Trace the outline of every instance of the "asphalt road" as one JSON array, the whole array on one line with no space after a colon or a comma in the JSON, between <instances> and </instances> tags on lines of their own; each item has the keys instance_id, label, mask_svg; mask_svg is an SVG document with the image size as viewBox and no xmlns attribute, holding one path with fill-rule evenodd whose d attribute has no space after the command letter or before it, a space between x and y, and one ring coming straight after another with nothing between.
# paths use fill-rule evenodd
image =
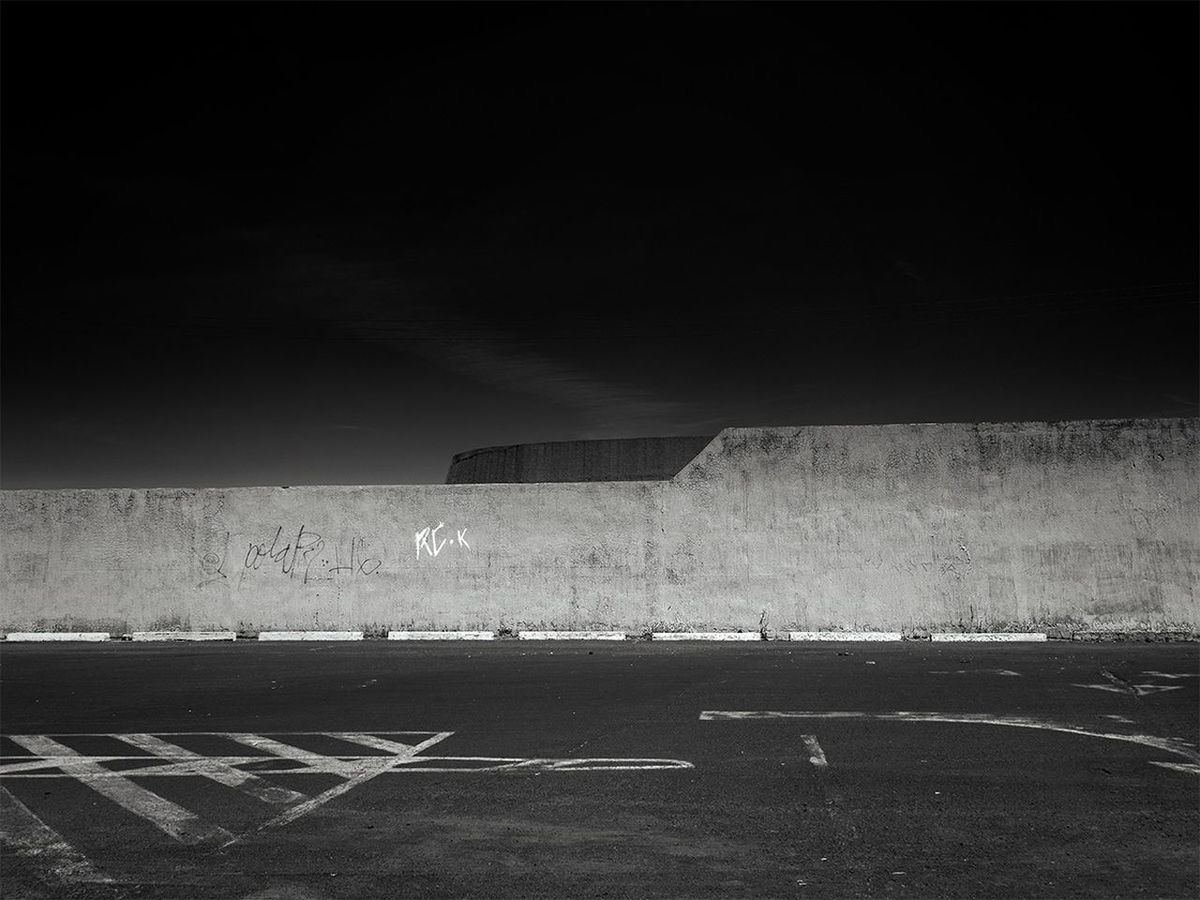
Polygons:
<instances>
[{"instance_id":1,"label":"asphalt road","mask_svg":"<svg viewBox=\"0 0 1200 900\"><path fill-rule=\"evenodd\" d=\"M1200 895L1200 648L1194 644L1083 645L458 643L246 644L5 646L0 651L0 822L4 897L243 897L247 898L604 896L611 897L1195 897Z\"/></svg>"}]
</instances>

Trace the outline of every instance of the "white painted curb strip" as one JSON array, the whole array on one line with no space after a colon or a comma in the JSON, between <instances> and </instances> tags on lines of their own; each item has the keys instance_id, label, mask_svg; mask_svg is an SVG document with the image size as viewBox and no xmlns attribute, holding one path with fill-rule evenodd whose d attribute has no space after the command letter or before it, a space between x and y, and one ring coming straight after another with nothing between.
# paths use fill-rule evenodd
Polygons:
<instances>
[{"instance_id":1,"label":"white painted curb strip","mask_svg":"<svg viewBox=\"0 0 1200 900\"><path fill-rule=\"evenodd\" d=\"M750 631L743 632L652 632L651 639L655 641L761 641L763 636L758 632Z\"/></svg>"},{"instance_id":2,"label":"white painted curb strip","mask_svg":"<svg viewBox=\"0 0 1200 900\"><path fill-rule=\"evenodd\" d=\"M811 632L803 631L789 632L788 640L793 641L899 641L903 639L902 633L896 632L844 632L822 631Z\"/></svg>"},{"instance_id":3,"label":"white painted curb strip","mask_svg":"<svg viewBox=\"0 0 1200 900\"><path fill-rule=\"evenodd\" d=\"M236 639L236 632L228 631L206 632L184 631L164 631L160 632L133 632L132 641L218 641L225 640L232 641Z\"/></svg>"},{"instance_id":4,"label":"white painted curb strip","mask_svg":"<svg viewBox=\"0 0 1200 900\"><path fill-rule=\"evenodd\" d=\"M388 640L421 641L470 640L475 641L479 640L488 641L495 639L495 633L491 631L388 631Z\"/></svg>"},{"instance_id":5,"label":"white painted curb strip","mask_svg":"<svg viewBox=\"0 0 1200 900\"><path fill-rule=\"evenodd\" d=\"M523 640L596 640L623 641L626 637L626 633L622 631L518 631L518 639Z\"/></svg>"},{"instance_id":6,"label":"white painted curb strip","mask_svg":"<svg viewBox=\"0 0 1200 900\"><path fill-rule=\"evenodd\" d=\"M259 633L258 640L265 641L362 641L364 632L359 631L270 631Z\"/></svg>"},{"instance_id":7,"label":"white painted curb strip","mask_svg":"<svg viewBox=\"0 0 1200 900\"><path fill-rule=\"evenodd\" d=\"M110 633L90 632L10 632L5 639L9 642L74 641L88 641L92 642L107 641L111 638Z\"/></svg>"},{"instance_id":8,"label":"white painted curb strip","mask_svg":"<svg viewBox=\"0 0 1200 900\"><path fill-rule=\"evenodd\" d=\"M1048 636L1044 633L932 633L931 642L970 642L974 641L997 642L1045 642Z\"/></svg>"}]
</instances>

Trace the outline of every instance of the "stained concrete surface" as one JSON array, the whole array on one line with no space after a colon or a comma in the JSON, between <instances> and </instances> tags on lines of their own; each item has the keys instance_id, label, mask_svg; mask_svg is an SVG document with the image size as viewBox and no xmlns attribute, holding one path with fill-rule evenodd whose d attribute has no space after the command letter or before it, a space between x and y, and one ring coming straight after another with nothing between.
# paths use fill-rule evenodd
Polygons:
<instances>
[{"instance_id":1,"label":"stained concrete surface","mask_svg":"<svg viewBox=\"0 0 1200 900\"><path fill-rule=\"evenodd\" d=\"M5 897L208 897L309 898L406 896L813 897L1195 897L1199 889L1200 775L1154 762L1188 765L1198 737L1198 656L1196 644L986 646L761 644L747 645L565 644L409 645L369 644L175 646L127 645L3 647L0 691L5 764L22 755L10 736L35 734L215 732L243 733L453 731L421 755L534 758L662 758L690 762L693 768L625 771L385 772L281 827L258 830L277 810L201 777L130 778L240 838L228 847L184 846L74 778L2 779L1 784L114 882L62 884L44 858L3 854ZM1010 718L1097 733L1181 740L1175 753L1142 744L1039 728L847 718L701 721L704 710L889 713L907 710ZM333 775L262 775L275 784L310 795L339 782ZM103 738L73 738L81 752L112 752ZM201 738L176 737L203 754L217 752ZM828 766L816 767L806 735L818 742Z\"/></svg>"},{"instance_id":2,"label":"stained concrete surface","mask_svg":"<svg viewBox=\"0 0 1200 900\"><path fill-rule=\"evenodd\" d=\"M17 631L298 630L482 629L684 631L785 630L1033 630L1066 623L1200 629L1200 420L1178 418L1047 423L935 424L725 429L671 480L580 483L0 491L0 628Z\"/></svg>"}]
</instances>

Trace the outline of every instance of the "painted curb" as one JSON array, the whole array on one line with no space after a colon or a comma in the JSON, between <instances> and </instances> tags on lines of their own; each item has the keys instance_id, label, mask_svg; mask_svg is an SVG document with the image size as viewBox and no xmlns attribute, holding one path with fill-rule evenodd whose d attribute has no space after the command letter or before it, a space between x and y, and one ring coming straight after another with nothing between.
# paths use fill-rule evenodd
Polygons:
<instances>
[{"instance_id":1,"label":"painted curb","mask_svg":"<svg viewBox=\"0 0 1200 900\"><path fill-rule=\"evenodd\" d=\"M131 634L132 641L220 641L224 640L231 641L236 640L236 632L228 631L202 632L166 631L164 632L135 632Z\"/></svg>"},{"instance_id":2,"label":"painted curb","mask_svg":"<svg viewBox=\"0 0 1200 900\"><path fill-rule=\"evenodd\" d=\"M111 634L106 632L10 632L5 639L9 642L24 642L73 641L96 642L107 641L111 639Z\"/></svg>"},{"instance_id":3,"label":"painted curb","mask_svg":"<svg viewBox=\"0 0 1200 900\"><path fill-rule=\"evenodd\" d=\"M358 631L271 631L269 632L259 632L258 641L362 641L364 632Z\"/></svg>"},{"instance_id":4,"label":"painted curb","mask_svg":"<svg viewBox=\"0 0 1200 900\"><path fill-rule=\"evenodd\" d=\"M751 631L749 632L652 632L651 637L652 641L759 641L763 639L761 633Z\"/></svg>"},{"instance_id":5,"label":"painted curb","mask_svg":"<svg viewBox=\"0 0 1200 900\"><path fill-rule=\"evenodd\" d=\"M788 632L788 641L900 641L904 638L901 632L844 632L822 631L811 632L803 631Z\"/></svg>"},{"instance_id":6,"label":"painted curb","mask_svg":"<svg viewBox=\"0 0 1200 900\"><path fill-rule=\"evenodd\" d=\"M1048 639L1046 633L932 633L930 639L934 642L1044 642Z\"/></svg>"},{"instance_id":7,"label":"painted curb","mask_svg":"<svg viewBox=\"0 0 1200 900\"><path fill-rule=\"evenodd\" d=\"M490 641L495 639L495 633L491 631L388 631L387 640L414 641L444 641L451 640Z\"/></svg>"},{"instance_id":8,"label":"painted curb","mask_svg":"<svg viewBox=\"0 0 1200 900\"><path fill-rule=\"evenodd\" d=\"M1078 631L1061 639L1083 642L1195 642L1200 639L1200 633L1183 631L1161 631L1157 632L1132 630L1122 631L1089 631Z\"/></svg>"},{"instance_id":9,"label":"painted curb","mask_svg":"<svg viewBox=\"0 0 1200 900\"><path fill-rule=\"evenodd\" d=\"M626 633L622 631L519 631L517 637L521 640L564 640L625 641Z\"/></svg>"}]
</instances>

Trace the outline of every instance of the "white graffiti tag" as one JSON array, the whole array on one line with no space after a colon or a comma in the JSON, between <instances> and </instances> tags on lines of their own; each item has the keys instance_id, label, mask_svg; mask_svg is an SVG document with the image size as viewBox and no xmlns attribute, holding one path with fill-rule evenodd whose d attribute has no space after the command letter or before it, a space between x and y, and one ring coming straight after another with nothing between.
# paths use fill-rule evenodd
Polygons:
<instances>
[{"instance_id":1,"label":"white graffiti tag","mask_svg":"<svg viewBox=\"0 0 1200 900\"><path fill-rule=\"evenodd\" d=\"M465 537L468 528L456 529L457 538L443 538L439 540L438 533L445 526L445 522L440 522L436 527L425 527L414 533L414 541L417 558L420 559L422 548L429 557L437 557L447 545L454 545L456 542L470 551L471 548Z\"/></svg>"}]
</instances>

